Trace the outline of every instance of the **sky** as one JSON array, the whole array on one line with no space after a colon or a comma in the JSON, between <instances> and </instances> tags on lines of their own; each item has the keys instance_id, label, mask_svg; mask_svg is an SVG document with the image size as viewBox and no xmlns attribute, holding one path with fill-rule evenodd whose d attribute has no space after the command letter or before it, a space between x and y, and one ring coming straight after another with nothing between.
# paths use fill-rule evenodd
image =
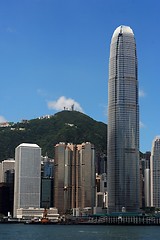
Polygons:
<instances>
[{"instance_id":1,"label":"sky","mask_svg":"<svg viewBox=\"0 0 160 240\"><path fill-rule=\"evenodd\" d=\"M65 0L0 0L0 102L0 121L18 122L24 119L30 120L45 115L52 115L66 108L70 109L73 104L75 109L84 113L94 119L102 122L107 123L108 85L108 72L110 43L113 32L119 25L126 25L132 28L135 36L137 48L138 62L139 95L140 115L140 149L142 152L151 151L152 142L155 137L160 135L160 77L159 73L160 65L160 13L159 15L160 4L160 0Z\"/></svg>"}]
</instances>

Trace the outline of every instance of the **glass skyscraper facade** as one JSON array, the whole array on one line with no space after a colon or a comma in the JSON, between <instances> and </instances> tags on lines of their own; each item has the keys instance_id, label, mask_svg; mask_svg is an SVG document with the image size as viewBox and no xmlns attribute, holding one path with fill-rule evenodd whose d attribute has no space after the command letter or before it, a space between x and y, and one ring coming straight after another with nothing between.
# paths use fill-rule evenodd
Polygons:
<instances>
[{"instance_id":1,"label":"glass skyscraper facade","mask_svg":"<svg viewBox=\"0 0 160 240\"><path fill-rule=\"evenodd\" d=\"M41 180L41 148L36 144L22 143L16 148L15 153L15 172L14 193L14 217L17 217L17 209L23 208L25 209L31 207L39 208L40 206L40 202Z\"/></svg>"},{"instance_id":2,"label":"glass skyscraper facade","mask_svg":"<svg viewBox=\"0 0 160 240\"><path fill-rule=\"evenodd\" d=\"M139 116L138 93L137 63L136 45L133 30L127 26L119 26L114 32L111 41L110 49L109 70L108 93L108 157L107 159L108 163L107 170L108 184L109 212L118 212L123 210L130 211L139 211Z\"/></svg>"}]
</instances>

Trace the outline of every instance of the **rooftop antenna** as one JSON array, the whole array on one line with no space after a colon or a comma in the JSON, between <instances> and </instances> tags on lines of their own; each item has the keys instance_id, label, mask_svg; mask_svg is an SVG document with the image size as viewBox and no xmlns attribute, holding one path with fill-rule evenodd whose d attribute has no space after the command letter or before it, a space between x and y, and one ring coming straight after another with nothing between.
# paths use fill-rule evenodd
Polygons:
<instances>
[{"instance_id":1,"label":"rooftop antenna","mask_svg":"<svg viewBox=\"0 0 160 240\"><path fill-rule=\"evenodd\" d=\"M71 106L71 110L74 111L74 104Z\"/></svg>"}]
</instances>

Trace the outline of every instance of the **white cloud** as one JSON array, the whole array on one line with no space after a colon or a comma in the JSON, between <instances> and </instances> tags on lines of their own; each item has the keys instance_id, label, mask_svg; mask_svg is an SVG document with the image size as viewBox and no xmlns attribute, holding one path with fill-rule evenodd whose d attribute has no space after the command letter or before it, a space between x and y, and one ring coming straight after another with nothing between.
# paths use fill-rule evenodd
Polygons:
<instances>
[{"instance_id":1,"label":"white cloud","mask_svg":"<svg viewBox=\"0 0 160 240\"><path fill-rule=\"evenodd\" d=\"M144 123L140 121L139 126L141 128L145 128L145 124Z\"/></svg>"},{"instance_id":2,"label":"white cloud","mask_svg":"<svg viewBox=\"0 0 160 240\"><path fill-rule=\"evenodd\" d=\"M74 110L76 110L80 112L84 112L82 108L79 103L75 101L76 100L69 98L64 97L66 96L63 96L59 97L56 101L52 101L48 102L48 106L50 109L59 110L57 111L67 109L69 109L69 111L74 104Z\"/></svg>"},{"instance_id":3,"label":"white cloud","mask_svg":"<svg viewBox=\"0 0 160 240\"><path fill-rule=\"evenodd\" d=\"M146 94L143 90L139 89L139 97L145 97Z\"/></svg>"},{"instance_id":4,"label":"white cloud","mask_svg":"<svg viewBox=\"0 0 160 240\"><path fill-rule=\"evenodd\" d=\"M7 122L7 120L2 116L0 116L0 123Z\"/></svg>"}]
</instances>

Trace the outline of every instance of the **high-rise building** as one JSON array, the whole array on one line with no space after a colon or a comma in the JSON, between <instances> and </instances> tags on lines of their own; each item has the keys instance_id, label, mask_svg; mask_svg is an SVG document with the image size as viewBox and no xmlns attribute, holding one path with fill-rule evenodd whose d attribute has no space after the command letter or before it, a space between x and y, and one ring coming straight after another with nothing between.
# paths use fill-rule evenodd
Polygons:
<instances>
[{"instance_id":1,"label":"high-rise building","mask_svg":"<svg viewBox=\"0 0 160 240\"><path fill-rule=\"evenodd\" d=\"M55 145L54 178L54 206L58 209L60 214L64 214L68 210L75 208L83 209L87 207L93 208L95 204L95 152L94 145L88 142L79 145L60 143Z\"/></svg>"},{"instance_id":2,"label":"high-rise building","mask_svg":"<svg viewBox=\"0 0 160 240\"><path fill-rule=\"evenodd\" d=\"M7 216L8 212L11 212L10 197L10 192L9 187L6 183L2 182L4 183L0 183L0 214L5 214L3 215Z\"/></svg>"},{"instance_id":3,"label":"high-rise building","mask_svg":"<svg viewBox=\"0 0 160 240\"><path fill-rule=\"evenodd\" d=\"M95 167L95 150L94 145L89 142L87 142L80 145L77 145L78 153L76 165L77 170L76 173L76 200L76 208L81 207L79 208L84 208L89 207L93 208L95 205L96 188L95 186L96 182Z\"/></svg>"},{"instance_id":4,"label":"high-rise building","mask_svg":"<svg viewBox=\"0 0 160 240\"><path fill-rule=\"evenodd\" d=\"M13 207L14 189L14 176L15 160L13 159L6 159L8 160L3 160L0 165L0 183L4 183L5 184L1 184L1 191L3 191L2 198L3 200L4 198L5 212L10 212L12 216L13 214ZM5 195L6 193L6 197ZM2 208L3 210L3 207Z\"/></svg>"},{"instance_id":5,"label":"high-rise building","mask_svg":"<svg viewBox=\"0 0 160 240\"><path fill-rule=\"evenodd\" d=\"M107 196L108 198L107 185L107 177L106 173L104 173L100 175L96 175L96 207L100 207L104 209L108 208L108 200Z\"/></svg>"},{"instance_id":6,"label":"high-rise building","mask_svg":"<svg viewBox=\"0 0 160 240\"><path fill-rule=\"evenodd\" d=\"M1 164L0 165L1 170L0 173L1 171L0 178L0 182L5 182L5 175L6 171L10 170L14 170L15 166L15 160L13 159L9 159L7 160L3 160Z\"/></svg>"},{"instance_id":7,"label":"high-rise building","mask_svg":"<svg viewBox=\"0 0 160 240\"><path fill-rule=\"evenodd\" d=\"M15 172L14 203L14 215L16 218L17 214L17 209L22 208L26 208L33 207L38 208L40 207L41 177L41 148L36 144L22 143L16 148L15 153Z\"/></svg>"},{"instance_id":8,"label":"high-rise building","mask_svg":"<svg viewBox=\"0 0 160 240\"><path fill-rule=\"evenodd\" d=\"M53 175L54 169L53 171L54 164L54 160L49 158L46 156L41 158L41 207L44 208L48 208L53 207L53 179L54 181Z\"/></svg>"},{"instance_id":9,"label":"high-rise building","mask_svg":"<svg viewBox=\"0 0 160 240\"><path fill-rule=\"evenodd\" d=\"M151 198L150 197L150 160L151 152L147 151L148 152L144 153L140 159L140 207L142 208L146 207L150 207L151 206L150 203Z\"/></svg>"},{"instance_id":10,"label":"high-rise building","mask_svg":"<svg viewBox=\"0 0 160 240\"><path fill-rule=\"evenodd\" d=\"M150 188L151 190L150 185L150 169L148 168L146 168L144 172L144 206L146 207L150 207L151 205L151 196L150 198L151 193Z\"/></svg>"},{"instance_id":11,"label":"high-rise building","mask_svg":"<svg viewBox=\"0 0 160 240\"><path fill-rule=\"evenodd\" d=\"M153 141L152 145L151 158L150 164L150 168L151 180L150 178L151 184L151 206L155 207L156 208L160 208L160 137L156 137Z\"/></svg>"},{"instance_id":12,"label":"high-rise building","mask_svg":"<svg viewBox=\"0 0 160 240\"><path fill-rule=\"evenodd\" d=\"M51 178L45 177L47 178L42 177L41 182L41 207L43 208L47 208L47 209L51 207L53 207L53 178Z\"/></svg>"},{"instance_id":13,"label":"high-rise building","mask_svg":"<svg viewBox=\"0 0 160 240\"><path fill-rule=\"evenodd\" d=\"M136 44L135 41L134 34L131 28L127 26L119 26L114 32L112 38L110 48L109 70L108 93L108 165L107 171L108 183L109 213L114 211L118 212L125 209L127 211L137 211L139 208L139 116L138 93L137 64Z\"/></svg>"},{"instance_id":14,"label":"high-rise building","mask_svg":"<svg viewBox=\"0 0 160 240\"><path fill-rule=\"evenodd\" d=\"M54 165L54 160L49 158L47 157L49 156L44 156L46 157L42 157L42 177L45 178L53 178L53 174L54 170L53 171Z\"/></svg>"},{"instance_id":15,"label":"high-rise building","mask_svg":"<svg viewBox=\"0 0 160 240\"><path fill-rule=\"evenodd\" d=\"M64 178L67 178L66 171L71 164L70 163L70 159L68 155L66 157L66 144L62 142L58 144L56 144L55 148L54 175L54 206L57 207L58 210L60 214L64 214L66 210L70 208L70 201L71 203L70 193L69 189L71 185L70 180L69 178L68 181L67 186L65 182L64 183ZM66 202L65 204L65 200L66 198Z\"/></svg>"}]
</instances>

